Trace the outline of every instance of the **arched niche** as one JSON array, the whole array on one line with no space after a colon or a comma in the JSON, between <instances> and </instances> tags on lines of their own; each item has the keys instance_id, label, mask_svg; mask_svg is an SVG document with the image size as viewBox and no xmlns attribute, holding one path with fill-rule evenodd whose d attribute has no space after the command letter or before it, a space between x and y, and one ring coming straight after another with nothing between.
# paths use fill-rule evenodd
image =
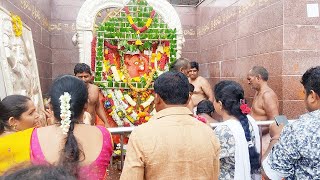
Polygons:
<instances>
[{"instance_id":1,"label":"arched niche","mask_svg":"<svg viewBox=\"0 0 320 180\"><path fill-rule=\"evenodd\" d=\"M96 16L101 10L109 8L122 8L131 1L129 0L86 0L82 6L78 14L76 21L76 33L73 40L78 46L79 50L79 61L85 63L89 65L91 64L91 43L93 36L93 31L95 23ZM174 29L175 27L177 34L177 58L181 57L181 52L184 41L183 32L181 24L179 17L177 13L173 7L168 1L164 0L147 0L148 4L153 7L156 12L160 15L165 23L167 23L169 28Z\"/></svg>"}]
</instances>

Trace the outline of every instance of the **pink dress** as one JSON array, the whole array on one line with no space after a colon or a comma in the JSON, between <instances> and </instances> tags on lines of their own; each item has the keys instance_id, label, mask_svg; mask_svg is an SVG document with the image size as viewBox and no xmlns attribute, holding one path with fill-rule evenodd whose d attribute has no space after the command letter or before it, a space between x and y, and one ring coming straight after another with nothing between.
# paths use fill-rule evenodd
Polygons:
<instances>
[{"instance_id":1,"label":"pink dress","mask_svg":"<svg viewBox=\"0 0 320 180\"><path fill-rule=\"evenodd\" d=\"M110 134L105 127L100 126L96 126L99 128L103 135L103 145L99 155L95 161L90 164L85 166L81 166L79 169L79 178L77 179L86 180L99 180L106 179L106 171L107 167L109 164L113 149ZM41 149L37 133L37 129L35 129L32 134L31 145L31 161L32 163L37 165L42 164L49 164L45 159L45 157Z\"/></svg>"}]
</instances>

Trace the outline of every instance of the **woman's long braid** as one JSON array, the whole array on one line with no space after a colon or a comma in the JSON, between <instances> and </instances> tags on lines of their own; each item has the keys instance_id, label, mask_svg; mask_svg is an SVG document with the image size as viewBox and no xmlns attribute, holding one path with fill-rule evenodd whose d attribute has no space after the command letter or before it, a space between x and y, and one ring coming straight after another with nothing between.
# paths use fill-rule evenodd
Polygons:
<instances>
[{"instance_id":1,"label":"woman's long braid","mask_svg":"<svg viewBox=\"0 0 320 180\"><path fill-rule=\"evenodd\" d=\"M240 100L244 99L244 95L243 91L241 87L238 83L231 81L223 81L221 82L215 86L215 91L214 89L216 101L221 101L224 109L227 111L229 115L232 115L236 117L239 121L240 122L245 134L245 137L248 143L248 147L249 155L250 159L251 173L254 173L258 171L261 165L260 162L260 154L258 153L253 141L253 136L251 133L249 125L249 121L246 115L247 114L242 113L240 106L241 105Z\"/></svg>"},{"instance_id":2,"label":"woman's long braid","mask_svg":"<svg viewBox=\"0 0 320 180\"><path fill-rule=\"evenodd\" d=\"M80 159L81 155L85 156L79 147L78 142L74 134L75 122L78 120L74 118L74 113L73 106L74 108L74 104L71 100L70 105L71 117L71 121L68 133L66 138L65 145L61 152L62 156L61 157L60 163L65 167L70 170L70 172L76 176L77 176L78 168L77 169Z\"/></svg>"},{"instance_id":3,"label":"woman's long braid","mask_svg":"<svg viewBox=\"0 0 320 180\"><path fill-rule=\"evenodd\" d=\"M75 123L82 117L85 105L88 100L88 91L87 87L85 83L79 79L73 76L69 75L64 75L59 77L53 82L50 92L51 103L53 110L55 119L61 123L61 128L62 134L66 134L64 146L60 152L60 156L58 164L66 168L72 173L76 176L79 168L79 164L81 160L85 158L85 154L82 150L81 145L77 140L74 134L75 127ZM61 96L66 95L63 97Z\"/></svg>"}]
</instances>

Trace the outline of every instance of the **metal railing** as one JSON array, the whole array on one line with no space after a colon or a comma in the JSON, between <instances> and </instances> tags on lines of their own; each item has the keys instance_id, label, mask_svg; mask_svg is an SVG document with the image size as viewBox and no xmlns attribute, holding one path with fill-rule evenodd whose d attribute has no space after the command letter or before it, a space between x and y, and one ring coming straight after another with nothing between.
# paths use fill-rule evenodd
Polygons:
<instances>
[{"instance_id":1,"label":"metal railing","mask_svg":"<svg viewBox=\"0 0 320 180\"><path fill-rule=\"evenodd\" d=\"M120 170L121 169L123 168L124 159L123 146L124 135L129 134L132 132L135 127L118 127L116 128L108 128L109 132L113 135L117 135L116 134L120 135L120 144L121 144L120 148L121 154L120 153L121 166ZM261 131L262 133L261 127L266 126L268 126L274 122L276 122L273 120L269 120L265 121L256 121L258 126L259 126L260 136L260 141L262 137ZM220 123L210 123L210 126L213 128L217 127ZM292 119L294 120L289 120L289 124L297 120L296 119ZM261 144L262 146L262 143Z\"/></svg>"}]
</instances>

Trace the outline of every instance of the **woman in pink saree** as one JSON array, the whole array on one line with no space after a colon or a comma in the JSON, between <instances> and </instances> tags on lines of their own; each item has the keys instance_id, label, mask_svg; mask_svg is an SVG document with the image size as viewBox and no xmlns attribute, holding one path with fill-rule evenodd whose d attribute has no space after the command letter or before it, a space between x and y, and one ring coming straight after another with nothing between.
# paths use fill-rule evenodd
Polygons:
<instances>
[{"instance_id":1,"label":"woman in pink saree","mask_svg":"<svg viewBox=\"0 0 320 180\"><path fill-rule=\"evenodd\" d=\"M83 115L85 110L88 97L88 92L85 84L80 80L72 76L67 75L59 78L54 81L50 94L51 98L51 106L54 113L56 124L49 126L35 129L32 134L31 141L31 162L37 165L41 164L54 165L61 165L69 171L79 179L93 180L106 179L106 170L109 163L113 148L111 136L107 129L101 126L93 126L82 124Z\"/></svg>"}]
</instances>

